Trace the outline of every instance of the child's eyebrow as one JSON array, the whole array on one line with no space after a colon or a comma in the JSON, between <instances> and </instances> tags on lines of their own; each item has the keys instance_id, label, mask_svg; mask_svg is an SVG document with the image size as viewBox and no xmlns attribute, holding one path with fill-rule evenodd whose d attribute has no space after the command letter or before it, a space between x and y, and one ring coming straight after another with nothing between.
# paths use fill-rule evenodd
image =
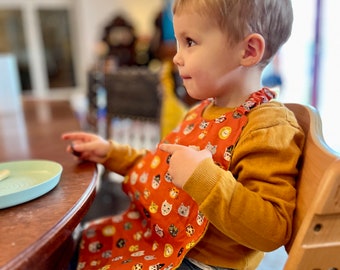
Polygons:
<instances>
[{"instance_id":1,"label":"child's eyebrow","mask_svg":"<svg viewBox=\"0 0 340 270\"><path fill-rule=\"evenodd\" d=\"M194 35L193 31L183 30L185 31L180 32L175 35L176 38L186 38Z\"/></svg>"},{"instance_id":2,"label":"child's eyebrow","mask_svg":"<svg viewBox=\"0 0 340 270\"><path fill-rule=\"evenodd\" d=\"M175 37L182 37L187 35L187 31L183 31L177 32L175 30Z\"/></svg>"}]
</instances>

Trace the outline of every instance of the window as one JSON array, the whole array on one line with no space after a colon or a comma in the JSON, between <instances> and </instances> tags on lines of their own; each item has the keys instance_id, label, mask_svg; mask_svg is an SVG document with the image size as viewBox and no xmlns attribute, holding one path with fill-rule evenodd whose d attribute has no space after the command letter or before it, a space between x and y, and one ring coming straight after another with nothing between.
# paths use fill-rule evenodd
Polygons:
<instances>
[{"instance_id":1,"label":"window","mask_svg":"<svg viewBox=\"0 0 340 270\"><path fill-rule=\"evenodd\" d=\"M77 82L76 57L74 48L76 37L71 31L76 28L71 20L74 4L73 0L15 0L0 0L0 53L11 53L15 55L17 59L21 85L23 93L37 97L68 97L71 91L79 87Z\"/></svg>"},{"instance_id":2,"label":"window","mask_svg":"<svg viewBox=\"0 0 340 270\"><path fill-rule=\"evenodd\" d=\"M69 17L68 11L65 9L52 9L54 10L46 9L39 9L39 19L44 51L44 57L48 79L49 86L52 90L54 88L71 87L75 86L75 76L73 66L73 58L71 41Z\"/></svg>"}]
</instances>

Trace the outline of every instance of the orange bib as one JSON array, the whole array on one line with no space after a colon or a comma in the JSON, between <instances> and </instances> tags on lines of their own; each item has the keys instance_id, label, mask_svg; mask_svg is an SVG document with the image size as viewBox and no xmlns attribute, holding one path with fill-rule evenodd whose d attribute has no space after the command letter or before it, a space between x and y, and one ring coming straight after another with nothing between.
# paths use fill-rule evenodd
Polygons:
<instances>
[{"instance_id":1,"label":"orange bib","mask_svg":"<svg viewBox=\"0 0 340 270\"><path fill-rule=\"evenodd\" d=\"M148 154L134 166L125 178L123 189L131 199L131 204L128 210L121 215L92 222L83 232L80 250L78 269L133 269L174 269L178 267L189 250L194 247L203 236L208 226L208 221L200 211L196 202L183 190L172 184L171 177L167 172L168 168L169 154L157 148L154 152ZM200 105L189 111L181 125L169 134L162 142L173 143L189 146L199 150L206 149L210 150L214 160L217 165L227 170L233 150L247 121L247 113L257 105L269 101L275 95L268 89L264 88L250 96L246 102L232 112L226 113L213 120L207 120L202 117L203 111L212 102L209 100L203 101Z\"/></svg>"}]
</instances>

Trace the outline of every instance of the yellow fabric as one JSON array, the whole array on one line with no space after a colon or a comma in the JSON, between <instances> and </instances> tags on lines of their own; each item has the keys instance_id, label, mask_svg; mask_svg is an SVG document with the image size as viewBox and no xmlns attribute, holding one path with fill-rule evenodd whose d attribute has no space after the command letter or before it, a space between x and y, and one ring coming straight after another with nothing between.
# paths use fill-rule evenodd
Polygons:
<instances>
[{"instance_id":1,"label":"yellow fabric","mask_svg":"<svg viewBox=\"0 0 340 270\"><path fill-rule=\"evenodd\" d=\"M178 99L175 93L175 84L172 73L172 64L169 60L163 63L163 70L161 76L162 98L161 115L160 120L161 138L163 138L174 129L183 118L186 114L187 110L186 106Z\"/></svg>"},{"instance_id":2,"label":"yellow fabric","mask_svg":"<svg viewBox=\"0 0 340 270\"><path fill-rule=\"evenodd\" d=\"M107 155L107 159L103 164L105 167L114 172L120 174L124 176L136 162L148 152L148 150L142 149L133 149L130 145L124 144L120 144L110 139L110 149Z\"/></svg>"},{"instance_id":3,"label":"yellow fabric","mask_svg":"<svg viewBox=\"0 0 340 270\"><path fill-rule=\"evenodd\" d=\"M229 171L224 171L210 160L203 161L186 183L183 189L198 202L200 209L209 220L210 224L205 236L189 253L187 256L209 265L239 269L255 269L262 258L264 252L273 250L285 244L291 236L292 217L295 206L295 199L296 193L294 180L298 172L297 165L304 143L304 135L293 114L279 102L270 102L257 107L248 114L248 123L244 129L232 156ZM130 167L127 161L132 162L141 157L146 152L133 150L126 146L122 147L113 144L114 150L105 164L108 169L113 169L123 174ZM211 118L211 113L217 108L211 107L206 110L204 117ZM123 168L118 168L121 163ZM126 160L123 164L120 160Z\"/></svg>"}]
</instances>

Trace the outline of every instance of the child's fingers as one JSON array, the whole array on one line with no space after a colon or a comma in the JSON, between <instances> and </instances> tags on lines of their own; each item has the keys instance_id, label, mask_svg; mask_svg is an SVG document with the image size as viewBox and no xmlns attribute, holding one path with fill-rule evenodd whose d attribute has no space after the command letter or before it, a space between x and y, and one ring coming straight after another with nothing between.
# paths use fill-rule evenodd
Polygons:
<instances>
[{"instance_id":1,"label":"child's fingers","mask_svg":"<svg viewBox=\"0 0 340 270\"><path fill-rule=\"evenodd\" d=\"M89 133L83 132L69 132L67 133L63 133L61 137L64 140L74 140L89 141L93 139L97 138L97 135Z\"/></svg>"},{"instance_id":2,"label":"child's fingers","mask_svg":"<svg viewBox=\"0 0 340 270\"><path fill-rule=\"evenodd\" d=\"M173 154L175 152L180 150L184 150L188 148L189 147L177 144L164 144L164 143L160 145L160 149L164 151L170 153L168 154Z\"/></svg>"}]
</instances>

